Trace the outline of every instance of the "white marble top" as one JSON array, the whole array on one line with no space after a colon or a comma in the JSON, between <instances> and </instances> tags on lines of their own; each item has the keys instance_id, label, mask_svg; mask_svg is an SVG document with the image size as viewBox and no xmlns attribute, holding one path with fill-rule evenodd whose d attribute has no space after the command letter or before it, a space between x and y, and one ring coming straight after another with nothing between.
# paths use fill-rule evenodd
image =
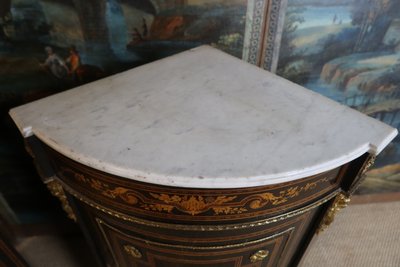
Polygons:
<instances>
[{"instance_id":1,"label":"white marble top","mask_svg":"<svg viewBox=\"0 0 400 267\"><path fill-rule=\"evenodd\" d=\"M62 154L86 165L117 175L140 181L171 186L205 188L237 188L271 184L293 180L332 169L354 159L367 152L377 154L396 136L397 130L277 76L210 47L204 46L97 81L11 110L10 114L25 137L34 135Z\"/></svg>"}]
</instances>

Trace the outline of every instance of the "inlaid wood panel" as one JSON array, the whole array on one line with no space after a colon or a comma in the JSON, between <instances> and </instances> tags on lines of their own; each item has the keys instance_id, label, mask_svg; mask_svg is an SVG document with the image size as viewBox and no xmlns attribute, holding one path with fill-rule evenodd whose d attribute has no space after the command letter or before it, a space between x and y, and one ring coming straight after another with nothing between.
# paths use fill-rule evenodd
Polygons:
<instances>
[{"instance_id":1,"label":"inlaid wood panel","mask_svg":"<svg viewBox=\"0 0 400 267\"><path fill-rule=\"evenodd\" d=\"M75 217L102 266L113 267L125 266L164 267L212 266L233 267L267 266L276 267L296 266L312 237L319 227L337 196L348 194L367 164L368 154L338 168L316 175L289 182L265 186L231 189L205 189L172 187L140 182L106 173L89 167L67 158L39 141L35 140L36 144L33 154L38 154L37 161L48 161L46 168L51 175L43 180L58 190L56 196L61 197L71 214Z\"/></svg>"},{"instance_id":2,"label":"inlaid wood panel","mask_svg":"<svg viewBox=\"0 0 400 267\"><path fill-rule=\"evenodd\" d=\"M177 267L196 266L282 266L284 260L293 258L298 245L302 240L304 233L308 231L321 208L320 205L300 215L281 221L261 225L255 224L240 230L242 224L238 223L237 227L227 228L219 228L202 230L201 226L194 226L182 229L173 224L147 225L136 224L128 221L121 220L98 210L74 198L75 205L80 213L84 214L85 223L90 226L90 230L93 241L99 247L99 252L108 266L146 266L150 267L163 266L173 266Z\"/></svg>"},{"instance_id":3,"label":"inlaid wood panel","mask_svg":"<svg viewBox=\"0 0 400 267\"><path fill-rule=\"evenodd\" d=\"M75 189L96 202L121 212L138 216L184 221L226 221L238 219L242 220L260 217L277 215L297 208L322 197L339 188L342 175L346 167L336 169L317 175L291 182L268 186L233 189L201 189L179 188L148 184L108 174L80 164L59 154L48 147L46 150L52 161L58 177L68 186Z\"/></svg>"}]
</instances>

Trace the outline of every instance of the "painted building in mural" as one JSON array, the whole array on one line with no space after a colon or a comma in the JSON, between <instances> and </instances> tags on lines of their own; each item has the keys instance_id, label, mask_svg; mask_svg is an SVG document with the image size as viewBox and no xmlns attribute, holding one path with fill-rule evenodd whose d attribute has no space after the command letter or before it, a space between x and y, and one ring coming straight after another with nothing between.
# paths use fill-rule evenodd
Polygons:
<instances>
[{"instance_id":1,"label":"painted building in mural","mask_svg":"<svg viewBox=\"0 0 400 267\"><path fill-rule=\"evenodd\" d=\"M399 129L400 125L400 15L400 1L394 0L323 1L303 0L289 0L286 16L278 69L278 74L342 103L352 107L370 116L385 122ZM398 191L400 187L400 141L398 137L380 156L373 170L369 171L366 181L361 188L361 192Z\"/></svg>"}]
</instances>

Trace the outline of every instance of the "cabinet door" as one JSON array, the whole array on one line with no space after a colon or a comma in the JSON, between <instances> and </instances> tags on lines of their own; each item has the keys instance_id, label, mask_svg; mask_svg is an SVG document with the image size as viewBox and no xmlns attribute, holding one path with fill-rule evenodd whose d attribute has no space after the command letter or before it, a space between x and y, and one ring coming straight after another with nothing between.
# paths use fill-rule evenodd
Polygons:
<instances>
[{"instance_id":1,"label":"cabinet door","mask_svg":"<svg viewBox=\"0 0 400 267\"><path fill-rule=\"evenodd\" d=\"M102 220L97 218L97 222L105 242L114 259L114 265L123 267L134 266L152 266L174 267L178 266L182 267L211 266L229 267L250 266L275 266L279 258L279 255L287 243L288 239L293 235L295 228L292 227L280 232L259 239L246 241L239 243L230 243L200 246L195 244L181 244L161 242L137 237L123 232Z\"/></svg>"},{"instance_id":2,"label":"cabinet door","mask_svg":"<svg viewBox=\"0 0 400 267\"><path fill-rule=\"evenodd\" d=\"M217 224L214 229L212 225L185 225L174 228L177 225L149 221L148 225L117 218L92 207L74 198L74 205L82 215L80 218L87 227L90 236L104 262L104 266L125 267L131 266L146 267L207 267L214 266L218 267L261 266L289 266L305 239L305 233L309 232L321 207L313 208L306 212L281 221L267 223L263 220L227 226Z\"/></svg>"}]
</instances>

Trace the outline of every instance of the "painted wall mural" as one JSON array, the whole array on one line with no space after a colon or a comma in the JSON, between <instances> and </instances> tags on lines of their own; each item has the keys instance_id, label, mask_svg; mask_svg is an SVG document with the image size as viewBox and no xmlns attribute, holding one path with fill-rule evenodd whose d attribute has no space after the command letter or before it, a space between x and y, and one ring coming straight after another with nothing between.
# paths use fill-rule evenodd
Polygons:
<instances>
[{"instance_id":1,"label":"painted wall mural","mask_svg":"<svg viewBox=\"0 0 400 267\"><path fill-rule=\"evenodd\" d=\"M26 80L18 85L25 91L29 88L38 87L42 88L67 87L92 80L168 55L205 43L212 44L239 57L242 55L246 10L246 0L225 1L189 0L160 1L154 0L108 0L100 1L90 0L86 1L74 0L0 0L0 49L3 67L1 84L8 89L11 85L16 91L15 78L24 76ZM51 78L57 78L52 83Z\"/></svg>"},{"instance_id":2,"label":"painted wall mural","mask_svg":"<svg viewBox=\"0 0 400 267\"><path fill-rule=\"evenodd\" d=\"M203 44L209 44L254 64L270 69L276 68L276 43L279 39L282 18L278 15L285 8L281 0L31 0L0 0L0 207L0 214L16 221L31 222L44 219L47 214L40 214L44 205L50 213L57 209L58 203L49 204L53 199L41 183L32 164L32 160L27 156L19 133L8 114L10 108L132 68L157 59Z\"/></svg>"},{"instance_id":3,"label":"painted wall mural","mask_svg":"<svg viewBox=\"0 0 400 267\"><path fill-rule=\"evenodd\" d=\"M210 44L238 57L265 68L274 70L278 61L278 74L399 128L400 119L399 110L400 30L399 0L289 0L278 60L281 14L286 8L286 0L47 0L0 0L0 214L6 213L9 204L21 222L30 222L43 219L30 199L41 199L47 192L36 175L31 160L24 151L22 138L8 115L10 108L158 59L201 44ZM374 192L374 188L381 190L400 190L399 142L397 138L384 153L373 170L369 172L369 178L360 192ZM48 206L48 199L43 199L49 210L58 209Z\"/></svg>"},{"instance_id":4,"label":"painted wall mural","mask_svg":"<svg viewBox=\"0 0 400 267\"><path fill-rule=\"evenodd\" d=\"M400 129L400 0L289 0L286 12L277 73L282 76L322 94ZM400 140L398 136L380 156L372 170L367 173L367 179L361 186L358 193L368 193L400 191Z\"/></svg>"},{"instance_id":5,"label":"painted wall mural","mask_svg":"<svg viewBox=\"0 0 400 267\"><path fill-rule=\"evenodd\" d=\"M211 44L238 57L243 55L248 0L83 0L0 0L0 168L0 191L6 202L1 198L0 213L4 213L8 204L22 222L31 222L44 217L32 205L46 193L37 176L30 159L24 151L21 137L8 115L8 110L13 107L146 63L202 44Z\"/></svg>"}]
</instances>

